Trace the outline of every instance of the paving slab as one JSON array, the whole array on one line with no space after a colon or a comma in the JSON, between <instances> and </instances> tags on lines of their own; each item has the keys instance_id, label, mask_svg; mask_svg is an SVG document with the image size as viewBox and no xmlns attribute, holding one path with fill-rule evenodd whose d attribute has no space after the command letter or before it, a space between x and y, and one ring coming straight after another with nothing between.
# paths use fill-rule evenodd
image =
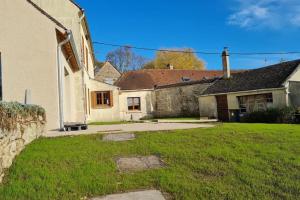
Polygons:
<instances>
[{"instance_id":1,"label":"paving slab","mask_svg":"<svg viewBox=\"0 0 300 200\"><path fill-rule=\"evenodd\" d=\"M181 119L183 120L173 119L158 119L157 121L160 123L215 123L219 121L215 119L202 119L196 120L198 119L193 120Z\"/></svg>"},{"instance_id":2,"label":"paving slab","mask_svg":"<svg viewBox=\"0 0 300 200\"><path fill-rule=\"evenodd\" d=\"M142 157L138 156L140 157L134 157L118 158L116 162L119 170L123 172L134 171L140 171L152 169L156 169L164 167L164 163L163 162L159 157L155 156L146 156Z\"/></svg>"},{"instance_id":3,"label":"paving slab","mask_svg":"<svg viewBox=\"0 0 300 200\"><path fill-rule=\"evenodd\" d=\"M91 200L166 200L161 192L157 190L148 190L146 191L132 192L121 194L115 194L102 197L98 197L90 199Z\"/></svg>"},{"instance_id":4,"label":"paving slab","mask_svg":"<svg viewBox=\"0 0 300 200\"><path fill-rule=\"evenodd\" d=\"M177 130L180 129L207 128L211 128L215 126L216 125L210 124L206 124L178 123L134 123L132 124L126 124L110 125L90 126L89 125L88 130L77 131L71 132L62 132L54 130L55 131L49 131L43 136L46 137L54 137L69 136L82 135L86 135L100 133L110 133L115 132L113 133L134 132L155 131Z\"/></svg>"},{"instance_id":5,"label":"paving slab","mask_svg":"<svg viewBox=\"0 0 300 200\"><path fill-rule=\"evenodd\" d=\"M119 134L107 134L103 136L103 141L113 141L117 142L126 141L134 140L135 138L135 134L131 133L121 133Z\"/></svg>"}]
</instances>

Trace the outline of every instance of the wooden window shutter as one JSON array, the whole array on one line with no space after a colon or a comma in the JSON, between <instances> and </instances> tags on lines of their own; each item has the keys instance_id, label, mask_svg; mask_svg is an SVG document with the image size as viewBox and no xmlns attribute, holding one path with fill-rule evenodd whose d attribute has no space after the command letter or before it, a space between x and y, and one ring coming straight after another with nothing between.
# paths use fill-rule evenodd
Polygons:
<instances>
[{"instance_id":1,"label":"wooden window shutter","mask_svg":"<svg viewBox=\"0 0 300 200\"><path fill-rule=\"evenodd\" d=\"M110 106L113 107L113 100L114 102L113 95L113 91L108 92L110 93Z\"/></svg>"},{"instance_id":2,"label":"wooden window shutter","mask_svg":"<svg viewBox=\"0 0 300 200\"><path fill-rule=\"evenodd\" d=\"M97 98L96 100L97 96L97 93L95 92L91 92L91 102L92 108L96 108L97 106Z\"/></svg>"}]
</instances>

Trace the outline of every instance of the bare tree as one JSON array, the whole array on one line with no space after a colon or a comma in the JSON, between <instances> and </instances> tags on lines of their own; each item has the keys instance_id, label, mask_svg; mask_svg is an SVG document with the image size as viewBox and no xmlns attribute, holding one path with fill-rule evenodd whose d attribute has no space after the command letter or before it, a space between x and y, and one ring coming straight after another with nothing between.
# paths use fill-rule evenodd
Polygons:
<instances>
[{"instance_id":1,"label":"bare tree","mask_svg":"<svg viewBox=\"0 0 300 200\"><path fill-rule=\"evenodd\" d=\"M143 68L143 67L148 61L147 59L142 56L138 55L133 52L131 47L127 46L128 47L121 47L108 53L106 57L106 61L108 61L113 65L120 71L122 72L130 70L135 70Z\"/></svg>"},{"instance_id":2,"label":"bare tree","mask_svg":"<svg viewBox=\"0 0 300 200\"><path fill-rule=\"evenodd\" d=\"M136 55L134 54L132 61L132 70L138 70L144 67L147 62L148 64L149 60L142 56L138 55Z\"/></svg>"},{"instance_id":3,"label":"bare tree","mask_svg":"<svg viewBox=\"0 0 300 200\"><path fill-rule=\"evenodd\" d=\"M117 68L118 68L119 71L123 72L127 70L131 64L133 56L133 53L130 47L121 47L117 49L108 53L106 57L106 61L108 61Z\"/></svg>"}]
</instances>

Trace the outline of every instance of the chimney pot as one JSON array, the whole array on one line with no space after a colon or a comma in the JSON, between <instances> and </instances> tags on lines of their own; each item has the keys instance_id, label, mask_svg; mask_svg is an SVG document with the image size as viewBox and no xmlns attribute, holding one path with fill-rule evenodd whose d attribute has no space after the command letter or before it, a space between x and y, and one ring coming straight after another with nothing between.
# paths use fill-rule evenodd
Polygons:
<instances>
[{"instance_id":1,"label":"chimney pot","mask_svg":"<svg viewBox=\"0 0 300 200\"><path fill-rule=\"evenodd\" d=\"M222 59L223 67L224 77L228 79L229 78L231 77L230 63L229 60L229 52L228 47L224 47L224 49L222 53Z\"/></svg>"}]
</instances>

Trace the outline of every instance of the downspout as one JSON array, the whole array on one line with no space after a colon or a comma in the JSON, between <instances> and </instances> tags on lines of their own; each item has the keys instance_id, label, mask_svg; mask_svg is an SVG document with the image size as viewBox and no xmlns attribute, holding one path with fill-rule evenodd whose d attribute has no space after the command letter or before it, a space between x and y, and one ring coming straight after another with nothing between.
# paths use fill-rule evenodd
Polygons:
<instances>
[{"instance_id":1,"label":"downspout","mask_svg":"<svg viewBox=\"0 0 300 200\"><path fill-rule=\"evenodd\" d=\"M88 103L86 99L85 83L84 78L84 67L83 60L86 59L82 57L81 64L82 81L82 85L83 99L83 105L84 119L84 123L87 123L87 113L86 111ZM79 34L81 31L80 26L81 28L82 20L84 19L85 15L83 8L81 11L82 11L82 15L79 19ZM82 50L85 51L85 48L82 46ZM82 41L81 44L82 45Z\"/></svg>"},{"instance_id":2,"label":"downspout","mask_svg":"<svg viewBox=\"0 0 300 200\"><path fill-rule=\"evenodd\" d=\"M64 69L62 65L61 60L62 46L64 45L71 40L71 33L68 29L67 31L67 38L63 41L58 44L57 49L57 55L58 73L58 81L59 99L59 118L60 130L63 131L64 131L64 93L64 81L63 79Z\"/></svg>"}]
</instances>

